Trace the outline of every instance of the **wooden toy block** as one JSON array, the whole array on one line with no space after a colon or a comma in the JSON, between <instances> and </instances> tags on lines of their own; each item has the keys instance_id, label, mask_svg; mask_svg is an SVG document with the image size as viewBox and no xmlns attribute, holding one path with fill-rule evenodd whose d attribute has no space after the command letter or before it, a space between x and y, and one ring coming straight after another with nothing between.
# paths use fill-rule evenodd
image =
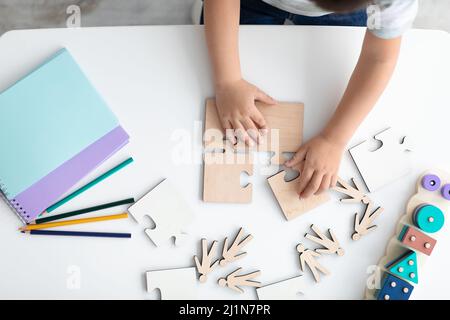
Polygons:
<instances>
[{"instance_id":1,"label":"wooden toy block","mask_svg":"<svg viewBox=\"0 0 450 320\"><path fill-rule=\"evenodd\" d=\"M267 285L256 289L257 295L259 300L298 300L300 295L300 294L304 294L301 291L303 287L303 276L298 276L293 278Z\"/></svg>"},{"instance_id":2,"label":"wooden toy block","mask_svg":"<svg viewBox=\"0 0 450 320\"><path fill-rule=\"evenodd\" d=\"M381 288L378 293L377 298L379 300L408 300L414 288L412 285L405 281L390 274L386 274Z\"/></svg>"},{"instance_id":3,"label":"wooden toy block","mask_svg":"<svg viewBox=\"0 0 450 320\"><path fill-rule=\"evenodd\" d=\"M266 105L256 101L256 106L265 118L267 126L269 129L259 145L255 146L254 151L267 151L274 152L275 156L273 157L272 164L280 164L284 162L282 155L283 152L296 152L302 143L303 131L304 104L300 103L279 103L274 106ZM224 142L226 134L223 129L218 114L215 99L208 99L206 103L205 119L204 146L207 149L224 149L231 144ZM244 143L239 143L234 146L237 150L248 150Z\"/></svg>"},{"instance_id":4,"label":"wooden toy block","mask_svg":"<svg viewBox=\"0 0 450 320\"><path fill-rule=\"evenodd\" d=\"M405 253L405 247L416 250L417 269L422 273L424 272L429 259L433 262L433 255L429 256L426 252L423 252L406 241L419 244L430 243L429 250L431 251L434 247L439 245L439 237L447 232L445 222L440 230L434 233L432 238L427 235L426 231L417 229L413 227L417 221L417 217L413 217L417 214L418 209L426 205L432 205L439 209L444 215L450 213L450 203L446 198L442 196L442 189L446 184L450 183L450 174L442 170L432 169L422 174L417 181L416 186L416 193L410 197L406 205L405 214L400 217L394 234L387 244L385 253L378 263L378 267L382 270L389 272L391 271L385 267L391 264L391 261L396 260ZM365 295L367 299L377 299L377 293L374 288L366 288ZM425 210L421 218L426 226L430 223L426 214L429 210ZM413 242L409 235L413 232L415 237ZM434 209L429 212L440 212ZM440 219L434 219L431 224ZM433 214L432 218L437 218Z\"/></svg>"},{"instance_id":5,"label":"wooden toy block","mask_svg":"<svg viewBox=\"0 0 450 320\"><path fill-rule=\"evenodd\" d=\"M197 256L194 256L194 259L198 273L200 274L199 281L203 283L207 281L207 276L212 270L219 262L218 258L214 263L213 258L216 252L218 242L214 240L209 250L208 249L207 239L201 239L202 253L202 259L201 264Z\"/></svg>"},{"instance_id":6,"label":"wooden toy block","mask_svg":"<svg viewBox=\"0 0 450 320\"><path fill-rule=\"evenodd\" d=\"M351 197L349 198L340 199L341 202L346 203L357 203L362 202L363 204L367 204L371 201L369 197L362 191L363 189L361 185L353 178L351 178L352 184L348 183L344 180L338 177L338 185L332 189Z\"/></svg>"},{"instance_id":7,"label":"wooden toy block","mask_svg":"<svg viewBox=\"0 0 450 320\"><path fill-rule=\"evenodd\" d=\"M300 199L297 190L300 176L293 180L288 182L285 181L284 177L286 173L284 170L266 179L268 182L276 199L279 204L284 215L287 220L291 220L329 201L330 198L327 192L317 195L313 195L307 198Z\"/></svg>"},{"instance_id":8,"label":"wooden toy block","mask_svg":"<svg viewBox=\"0 0 450 320\"><path fill-rule=\"evenodd\" d=\"M329 235L330 233L330 238L329 238L315 226L311 224L311 228L317 236L306 234L305 237L323 247L315 250L318 254L336 254L339 256L343 256L345 251L341 248L339 243L332 230L328 229Z\"/></svg>"},{"instance_id":9,"label":"wooden toy block","mask_svg":"<svg viewBox=\"0 0 450 320\"><path fill-rule=\"evenodd\" d=\"M147 287L147 291L150 292L156 289L159 289L161 294L161 300L193 300L197 298L197 290L198 292L195 267L185 268L164 270L150 271L146 272Z\"/></svg>"},{"instance_id":10,"label":"wooden toy block","mask_svg":"<svg viewBox=\"0 0 450 320\"><path fill-rule=\"evenodd\" d=\"M245 187L241 187L240 180L241 173L245 172L249 175L253 175L253 155L246 153L236 153L228 149L224 152L204 153L204 170L203 201L208 202L237 203L249 203L252 199L252 185L250 184Z\"/></svg>"},{"instance_id":11,"label":"wooden toy block","mask_svg":"<svg viewBox=\"0 0 450 320\"><path fill-rule=\"evenodd\" d=\"M408 226L404 226L404 227L399 237L399 241L404 245L429 256L432 252L436 244L436 240L431 237L412 227Z\"/></svg>"},{"instance_id":12,"label":"wooden toy block","mask_svg":"<svg viewBox=\"0 0 450 320\"><path fill-rule=\"evenodd\" d=\"M378 226L373 225L373 221L382 213L384 209L379 206L374 212L372 202L369 202L366 207L365 211L361 219L357 213L355 214L354 223L354 229L355 231L352 236L353 241L359 240L361 237L374 230Z\"/></svg>"},{"instance_id":13,"label":"wooden toy block","mask_svg":"<svg viewBox=\"0 0 450 320\"><path fill-rule=\"evenodd\" d=\"M233 242L229 248L228 243L228 238L225 238L222 253L222 258L219 265L224 266L228 263L230 263L244 257L248 253L244 252L240 252L243 247L250 241L253 239L253 235L248 235L243 239L241 240L243 233L243 228L240 229Z\"/></svg>"},{"instance_id":14,"label":"wooden toy block","mask_svg":"<svg viewBox=\"0 0 450 320\"><path fill-rule=\"evenodd\" d=\"M194 215L186 202L183 198L167 179L160 183L128 209L129 212L138 223L142 225L145 224L144 217L147 216L151 218L155 224L155 229L146 228L145 232L156 246L160 246L164 243L169 241L173 236L175 239L175 245L180 245L185 240L187 236L183 231L186 226L193 221Z\"/></svg>"},{"instance_id":15,"label":"wooden toy block","mask_svg":"<svg viewBox=\"0 0 450 320\"><path fill-rule=\"evenodd\" d=\"M406 280L411 282L418 283L418 278L417 257L416 252L412 251L408 251L387 265L386 266L392 274L393 274Z\"/></svg>"},{"instance_id":16,"label":"wooden toy block","mask_svg":"<svg viewBox=\"0 0 450 320\"><path fill-rule=\"evenodd\" d=\"M406 137L397 136L392 128L388 128L373 137L382 143L382 146L374 151L369 150L368 142L365 141L351 148L349 151L369 191L373 192L409 173L411 168L410 159L410 153L411 149L408 144Z\"/></svg>"},{"instance_id":17,"label":"wooden toy block","mask_svg":"<svg viewBox=\"0 0 450 320\"><path fill-rule=\"evenodd\" d=\"M412 217L414 225L420 229L428 233L434 233L438 231L443 227L445 220L444 215L441 209L433 205L429 204L422 204L416 208L414 212Z\"/></svg>"},{"instance_id":18,"label":"wooden toy block","mask_svg":"<svg viewBox=\"0 0 450 320\"><path fill-rule=\"evenodd\" d=\"M306 264L310 270L311 271L316 282L320 282L320 276L319 271L328 276L329 272L329 271L319 263L316 259L316 258L320 257L320 254L314 251L309 249L305 249L303 245L302 244L298 244L296 248L299 255L301 269L304 273Z\"/></svg>"},{"instance_id":19,"label":"wooden toy block","mask_svg":"<svg viewBox=\"0 0 450 320\"><path fill-rule=\"evenodd\" d=\"M260 275L261 273L260 271L256 271L248 274L238 275L242 268L238 268L230 274L225 278L219 278L218 282L221 287L227 287L240 293L242 293L245 291L240 286L247 286L259 288L261 285L261 283L256 281L251 280Z\"/></svg>"}]
</instances>

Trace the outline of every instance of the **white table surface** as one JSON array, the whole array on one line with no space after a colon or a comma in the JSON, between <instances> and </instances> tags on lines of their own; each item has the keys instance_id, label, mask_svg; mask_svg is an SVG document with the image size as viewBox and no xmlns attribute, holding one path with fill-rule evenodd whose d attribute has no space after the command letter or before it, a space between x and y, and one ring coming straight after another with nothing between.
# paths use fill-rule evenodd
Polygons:
<instances>
[{"instance_id":1,"label":"white table surface","mask_svg":"<svg viewBox=\"0 0 450 320\"><path fill-rule=\"evenodd\" d=\"M158 294L146 292L144 274L147 270L193 266L192 255L199 253L200 238L221 240L226 236L233 237L241 225L255 237L246 249L248 256L232 265L216 270L207 283L200 287L199 297L203 299L256 299L254 288L241 295L218 286L215 280L240 266L249 271L261 269L261 282L269 283L301 274L295 246L301 241L311 248L315 245L302 237L312 222L323 229L332 227L347 253L343 257L325 256L319 261L332 272L316 285L308 271L305 275L304 299L361 299L365 288L367 267L377 263L414 188L417 176L428 167L440 167L450 172L450 150L448 141L450 53L450 36L445 32L412 30L405 36L399 64L388 88L373 111L352 138L351 146L392 125L415 140L415 165L411 174L372 194L375 203L385 207L385 212L377 219L378 229L357 242L350 240L354 212L363 210L360 205L340 205L334 193L332 201L290 222L285 221L261 170L263 166L255 168L255 175L249 179L253 184L253 202L247 205L209 204L201 202L202 177L200 123L203 117L205 99L214 95L202 26L157 26L16 31L4 34L0 39L0 91L6 88L60 48L67 47L117 115L131 137L130 144L88 177L80 185L129 156L135 157L135 163L61 208L60 212L133 196L139 197L164 178L169 178L185 197L196 214L196 221L185 229L192 236L183 247L176 248L172 245L156 248L133 219L73 227L79 230L132 231L131 240L25 236L16 230L21 224L4 203L0 202L0 298L60 298L64 299L95 298L153 299ZM332 113L345 87L358 56L364 30L355 28L278 26L241 27L241 57L244 76L278 100L305 102L305 121L304 134L307 139L318 133ZM440 280L450 267L450 237L447 233L439 243L414 293L415 298L450 298L447 281ZM341 166L341 177L348 178L359 175L347 152ZM188 144L186 161L179 163L174 157L184 132ZM80 289L68 287L73 268L80 271ZM104 213L119 213L118 208Z\"/></svg>"}]
</instances>

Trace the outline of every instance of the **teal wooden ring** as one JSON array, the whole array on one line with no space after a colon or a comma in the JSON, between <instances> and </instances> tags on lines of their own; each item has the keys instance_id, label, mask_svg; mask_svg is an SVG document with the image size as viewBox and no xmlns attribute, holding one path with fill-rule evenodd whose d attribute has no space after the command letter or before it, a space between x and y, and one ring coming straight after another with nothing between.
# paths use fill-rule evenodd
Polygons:
<instances>
[{"instance_id":1,"label":"teal wooden ring","mask_svg":"<svg viewBox=\"0 0 450 320\"><path fill-rule=\"evenodd\" d=\"M417 207L414 214L413 221L416 226L422 230L428 233L434 233L438 231L443 227L445 220L444 214L438 207L428 204Z\"/></svg>"}]
</instances>

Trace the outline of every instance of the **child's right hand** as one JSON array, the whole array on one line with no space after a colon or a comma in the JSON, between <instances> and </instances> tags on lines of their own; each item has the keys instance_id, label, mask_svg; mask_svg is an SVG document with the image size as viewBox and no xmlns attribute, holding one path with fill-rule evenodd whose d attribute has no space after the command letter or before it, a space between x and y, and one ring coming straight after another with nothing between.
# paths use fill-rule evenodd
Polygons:
<instances>
[{"instance_id":1,"label":"child's right hand","mask_svg":"<svg viewBox=\"0 0 450 320\"><path fill-rule=\"evenodd\" d=\"M260 101L267 104L272 105L276 104L276 101L258 88L242 79L216 86L216 102L223 129L227 132L227 139L236 144L236 137L241 141L245 142L248 146L252 146L260 141L261 135L267 133L266 121L255 105L255 101ZM234 134L230 134L231 131L234 130Z\"/></svg>"}]
</instances>

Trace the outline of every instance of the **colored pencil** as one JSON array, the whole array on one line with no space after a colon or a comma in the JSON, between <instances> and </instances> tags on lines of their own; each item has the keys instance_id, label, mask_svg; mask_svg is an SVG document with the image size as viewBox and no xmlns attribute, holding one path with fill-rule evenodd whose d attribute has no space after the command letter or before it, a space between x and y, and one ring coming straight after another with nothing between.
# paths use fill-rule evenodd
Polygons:
<instances>
[{"instance_id":1,"label":"colored pencil","mask_svg":"<svg viewBox=\"0 0 450 320\"><path fill-rule=\"evenodd\" d=\"M27 233L33 235L39 235L62 236L67 236L90 237L95 237L116 238L131 238L131 233L121 233L99 232L90 232L70 231L66 231L44 230L31 230L29 231L22 231L23 233Z\"/></svg>"},{"instance_id":2,"label":"colored pencil","mask_svg":"<svg viewBox=\"0 0 450 320\"><path fill-rule=\"evenodd\" d=\"M129 213L122 213L120 214L112 215L96 217L80 219L52 222L40 224L31 224L20 228L19 231L28 231L32 230L52 228L62 226L80 224L95 222L127 218Z\"/></svg>"},{"instance_id":3,"label":"colored pencil","mask_svg":"<svg viewBox=\"0 0 450 320\"><path fill-rule=\"evenodd\" d=\"M69 212L47 217L41 218L36 219L35 222L36 224L40 224L49 222L62 219L79 215L83 214L97 211L118 206L133 203L135 202L134 198L130 198L122 200L113 202L95 206L87 208Z\"/></svg>"},{"instance_id":4,"label":"colored pencil","mask_svg":"<svg viewBox=\"0 0 450 320\"><path fill-rule=\"evenodd\" d=\"M129 158L113 168L109 170L92 181L73 192L59 201L48 208L45 212L50 213L79 195L91 188L112 175L128 165L134 161L132 157Z\"/></svg>"}]
</instances>

